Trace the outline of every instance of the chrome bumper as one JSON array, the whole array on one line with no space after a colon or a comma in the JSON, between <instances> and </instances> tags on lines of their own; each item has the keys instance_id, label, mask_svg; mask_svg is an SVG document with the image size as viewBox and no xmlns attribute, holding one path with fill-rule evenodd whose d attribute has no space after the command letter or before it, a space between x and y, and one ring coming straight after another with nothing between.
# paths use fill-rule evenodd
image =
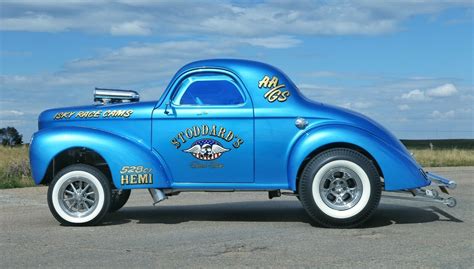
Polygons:
<instances>
[{"instance_id":1,"label":"chrome bumper","mask_svg":"<svg viewBox=\"0 0 474 269\"><path fill-rule=\"evenodd\" d=\"M450 189L455 189L457 186L456 182L452 180L450 180L430 172L425 172L427 178L439 186L443 186Z\"/></svg>"},{"instance_id":2,"label":"chrome bumper","mask_svg":"<svg viewBox=\"0 0 474 269\"><path fill-rule=\"evenodd\" d=\"M442 197L439 192L435 189L429 189L425 187L423 188L419 188L407 190L399 193L408 193L412 194L412 197L404 197L396 196L384 195L384 197L391 198L407 200L415 200L429 202L435 202L444 204L450 207L456 207L457 203L456 199L450 196L448 197ZM425 177L431 181L431 186L438 186L442 193L449 195L448 189L455 189L457 186L456 182L430 172L421 171L425 176Z\"/></svg>"}]
</instances>

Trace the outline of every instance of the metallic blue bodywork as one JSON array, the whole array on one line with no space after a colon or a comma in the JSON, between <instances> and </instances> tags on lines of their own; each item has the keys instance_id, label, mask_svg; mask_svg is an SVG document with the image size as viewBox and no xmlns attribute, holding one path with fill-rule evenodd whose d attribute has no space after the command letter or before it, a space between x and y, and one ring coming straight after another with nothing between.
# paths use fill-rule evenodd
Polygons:
<instances>
[{"instance_id":1,"label":"metallic blue bodywork","mask_svg":"<svg viewBox=\"0 0 474 269\"><path fill-rule=\"evenodd\" d=\"M39 131L35 133L30 148L30 157L34 180L38 184L49 180L45 175L55 156L68 149L81 147L93 150L103 158L109 167L115 187L124 189L135 188L189 189L206 190L216 189L229 190L264 190L285 189L296 191L298 174L306 159L323 149L338 146L348 146L358 148L375 161L383 177L385 190L398 190L409 189L430 185L429 181L419 166L399 140L374 121L358 113L309 100L304 97L290 79L279 70L267 64L242 60L205 60L186 65L176 73L159 101L76 107L47 110L39 116ZM225 76L237 86L243 95L244 103L230 106L194 106L178 105L172 101L184 83L191 76L213 76ZM123 184L123 166L141 166L150 168L154 181L150 184ZM286 89L289 95L271 103L266 90L259 82L266 76L277 79L281 89ZM191 153L193 146L200 143L216 144L225 149L223 153L215 154L212 160L205 160ZM130 111L134 111L127 117L104 117L111 111ZM295 127L295 120L299 117L305 118L309 124L304 130ZM71 111L71 117L55 120L56 114ZM75 117L81 112L91 112L85 117Z\"/></svg>"}]
</instances>

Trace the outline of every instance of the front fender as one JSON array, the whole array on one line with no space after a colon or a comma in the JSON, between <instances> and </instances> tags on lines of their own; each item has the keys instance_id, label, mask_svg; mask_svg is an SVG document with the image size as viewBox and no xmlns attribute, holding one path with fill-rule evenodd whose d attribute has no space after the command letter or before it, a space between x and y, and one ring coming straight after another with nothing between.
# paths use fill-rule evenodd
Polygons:
<instances>
[{"instance_id":1,"label":"front fender","mask_svg":"<svg viewBox=\"0 0 474 269\"><path fill-rule=\"evenodd\" d=\"M113 184L118 188L128 189L133 188L164 188L170 186L167 169L163 164L161 157L139 141L133 140L100 130L80 127L55 127L42 130L34 134L32 142L30 146L30 160L33 178L36 184L40 184L44 177L48 167L54 157L65 150L72 148L81 147L87 148L94 151L103 157L107 163L111 171ZM129 181L129 184L121 183L122 175L136 175L128 170L125 174L123 168L125 167L140 166L147 168L146 172L151 175L152 180L143 178L142 184L138 184L138 180Z\"/></svg>"},{"instance_id":2,"label":"front fender","mask_svg":"<svg viewBox=\"0 0 474 269\"><path fill-rule=\"evenodd\" d=\"M391 191L396 190L410 189L429 185L430 181L421 173L420 167L413 158L394 146L389 144L366 131L352 126L341 124L335 124L316 127L308 131L299 137L292 147L290 154L288 168L288 177L290 181L290 186L292 190L296 190L296 179L301 165L306 158L313 152L328 145L342 143L355 145L365 150L375 159L383 174L385 186L385 190Z\"/></svg>"}]
</instances>

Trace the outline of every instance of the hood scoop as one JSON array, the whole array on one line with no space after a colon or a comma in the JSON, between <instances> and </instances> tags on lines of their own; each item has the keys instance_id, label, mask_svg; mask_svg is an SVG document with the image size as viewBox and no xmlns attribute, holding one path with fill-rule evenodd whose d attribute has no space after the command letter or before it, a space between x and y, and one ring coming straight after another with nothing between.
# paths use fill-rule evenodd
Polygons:
<instances>
[{"instance_id":1,"label":"hood scoop","mask_svg":"<svg viewBox=\"0 0 474 269\"><path fill-rule=\"evenodd\" d=\"M101 105L110 104L123 103L138 102L140 97L139 96L139 95L136 91L130 90L113 89L95 88L94 93L94 101L98 104L103 104Z\"/></svg>"}]
</instances>

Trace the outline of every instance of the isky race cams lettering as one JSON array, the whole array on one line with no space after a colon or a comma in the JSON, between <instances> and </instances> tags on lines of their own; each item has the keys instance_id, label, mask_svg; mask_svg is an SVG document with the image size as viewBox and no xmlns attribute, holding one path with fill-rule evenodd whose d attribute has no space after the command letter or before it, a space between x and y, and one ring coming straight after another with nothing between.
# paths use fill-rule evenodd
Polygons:
<instances>
[{"instance_id":1,"label":"isky race cams lettering","mask_svg":"<svg viewBox=\"0 0 474 269\"><path fill-rule=\"evenodd\" d=\"M73 111L59 112L54 115L54 120L61 120L65 119L65 120L73 118L83 119L106 118L128 118L133 114L133 110L104 110L106 111L99 110L95 110L93 111Z\"/></svg>"}]
</instances>

